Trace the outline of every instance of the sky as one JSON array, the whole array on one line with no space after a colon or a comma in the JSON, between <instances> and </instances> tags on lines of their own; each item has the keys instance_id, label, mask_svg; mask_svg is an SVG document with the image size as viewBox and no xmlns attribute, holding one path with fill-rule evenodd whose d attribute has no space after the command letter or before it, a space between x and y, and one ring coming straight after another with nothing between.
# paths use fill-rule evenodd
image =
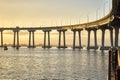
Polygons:
<instances>
[{"instance_id":1,"label":"sky","mask_svg":"<svg viewBox=\"0 0 120 80\"><path fill-rule=\"evenodd\" d=\"M109 13L109 5L112 0L0 0L0 27L13 27L17 26L26 27L31 27L38 26L36 27L42 26L46 27L55 26L69 25L76 24L84 23L92 21L94 21L97 19L101 18L108 13ZM89 16L89 20L88 18Z\"/></svg>"}]
</instances>

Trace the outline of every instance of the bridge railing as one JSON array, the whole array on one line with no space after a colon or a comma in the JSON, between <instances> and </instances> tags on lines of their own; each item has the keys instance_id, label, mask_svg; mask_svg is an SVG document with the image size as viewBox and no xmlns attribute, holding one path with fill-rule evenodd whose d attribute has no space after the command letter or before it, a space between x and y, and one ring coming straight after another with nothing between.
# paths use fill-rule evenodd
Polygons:
<instances>
[{"instance_id":1,"label":"bridge railing","mask_svg":"<svg viewBox=\"0 0 120 80\"><path fill-rule=\"evenodd\" d=\"M120 59L119 52L118 48L110 48L109 51L109 55L108 68L108 80L120 80L120 60L119 62Z\"/></svg>"}]
</instances>

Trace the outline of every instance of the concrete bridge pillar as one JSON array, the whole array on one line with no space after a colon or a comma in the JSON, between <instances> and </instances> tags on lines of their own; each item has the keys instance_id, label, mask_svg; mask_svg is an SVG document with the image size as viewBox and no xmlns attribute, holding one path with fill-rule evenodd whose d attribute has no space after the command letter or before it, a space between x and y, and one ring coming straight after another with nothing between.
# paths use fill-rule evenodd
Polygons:
<instances>
[{"instance_id":1,"label":"concrete bridge pillar","mask_svg":"<svg viewBox=\"0 0 120 80\"><path fill-rule=\"evenodd\" d=\"M59 42L58 47L62 46L61 45L61 31L59 31Z\"/></svg>"},{"instance_id":2,"label":"concrete bridge pillar","mask_svg":"<svg viewBox=\"0 0 120 80\"><path fill-rule=\"evenodd\" d=\"M101 29L102 33L102 45L100 49L100 50L104 50L105 46L104 45L105 40L104 42L105 38L105 30L107 29Z\"/></svg>"},{"instance_id":3,"label":"concrete bridge pillar","mask_svg":"<svg viewBox=\"0 0 120 80\"><path fill-rule=\"evenodd\" d=\"M91 49L96 49L94 50L98 49L97 42L97 28L86 28L86 29L88 33L88 44L87 48L88 50ZM92 29L94 33L94 46L90 46L90 41L91 33Z\"/></svg>"},{"instance_id":4,"label":"concrete bridge pillar","mask_svg":"<svg viewBox=\"0 0 120 80\"><path fill-rule=\"evenodd\" d=\"M1 34L1 46L0 47L3 47L3 30L0 30Z\"/></svg>"},{"instance_id":5,"label":"concrete bridge pillar","mask_svg":"<svg viewBox=\"0 0 120 80\"><path fill-rule=\"evenodd\" d=\"M110 37L111 45L113 48L113 29L111 27L110 32Z\"/></svg>"},{"instance_id":6,"label":"concrete bridge pillar","mask_svg":"<svg viewBox=\"0 0 120 80\"><path fill-rule=\"evenodd\" d=\"M95 49L98 49L97 40L97 29L95 29L97 28L93 29L94 33L94 37Z\"/></svg>"},{"instance_id":7,"label":"concrete bridge pillar","mask_svg":"<svg viewBox=\"0 0 120 80\"><path fill-rule=\"evenodd\" d=\"M82 47L81 42L81 31L84 29L78 31L79 41L79 49L83 48Z\"/></svg>"},{"instance_id":8,"label":"concrete bridge pillar","mask_svg":"<svg viewBox=\"0 0 120 80\"><path fill-rule=\"evenodd\" d=\"M101 50L108 50L112 45L113 47L113 28L112 27L104 26L106 27L102 27L100 28L102 32L102 45L100 49ZM106 46L104 45L105 41L105 30L108 29L110 33L110 44L111 42L110 46ZM115 42L116 42L116 41L115 40Z\"/></svg>"},{"instance_id":9,"label":"concrete bridge pillar","mask_svg":"<svg viewBox=\"0 0 120 80\"><path fill-rule=\"evenodd\" d=\"M44 45L41 47L46 48L51 48L50 43L50 31L52 30L48 29L45 29L47 30L43 30L44 34ZM48 33L48 45L46 45L46 33Z\"/></svg>"},{"instance_id":10,"label":"concrete bridge pillar","mask_svg":"<svg viewBox=\"0 0 120 80\"><path fill-rule=\"evenodd\" d=\"M60 29L56 30L59 32L59 41L58 48L67 48L66 43L65 36L65 32L68 30L66 29ZM61 46L61 32L63 32L63 46Z\"/></svg>"},{"instance_id":11,"label":"concrete bridge pillar","mask_svg":"<svg viewBox=\"0 0 120 80\"><path fill-rule=\"evenodd\" d=\"M73 49L75 49L75 45L76 37L76 30L73 31L74 36L72 37L74 37L73 40Z\"/></svg>"},{"instance_id":12,"label":"concrete bridge pillar","mask_svg":"<svg viewBox=\"0 0 120 80\"><path fill-rule=\"evenodd\" d=\"M119 27L115 27L115 47L119 47L118 46L119 34Z\"/></svg>"},{"instance_id":13,"label":"concrete bridge pillar","mask_svg":"<svg viewBox=\"0 0 120 80\"><path fill-rule=\"evenodd\" d=\"M73 36L73 49L77 48L81 49L82 48L81 43L81 31L84 29L72 29L74 35ZM79 46L77 46L75 45L76 41L76 32L78 32L79 40Z\"/></svg>"},{"instance_id":14,"label":"concrete bridge pillar","mask_svg":"<svg viewBox=\"0 0 120 80\"><path fill-rule=\"evenodd\" d=\"M19 48L20 47L19 42L19 30L13 30L14 34L13 45L13 47L15 47ZM16 39L16 37L17 37L17 38Z\"/></svg>"},{"instance_id":15,"label":"concrete bridge pillar","mask_svg":"<svg viewBox=\"0 0 120 80\"><path fill-rule=\"evenodd\" d=\"M87 30L88 32L88 45L87 49L91 48L90 47L90 38L91 30Z\"/></svg>"},{"instance_id":16,"label":"concrete bridge pillar","mask_svg":"<svg viewBox=\"0 0 120 80\"><path fill-rule=\"evenodd\" d=\"M34 34L35 30L28 30L29 34L29 41L28 48L35 48L35 40L34 42L35 38L34 40ZM32 42L31 43L31 41L32 41Z\"/></svg>"}]
</instances>

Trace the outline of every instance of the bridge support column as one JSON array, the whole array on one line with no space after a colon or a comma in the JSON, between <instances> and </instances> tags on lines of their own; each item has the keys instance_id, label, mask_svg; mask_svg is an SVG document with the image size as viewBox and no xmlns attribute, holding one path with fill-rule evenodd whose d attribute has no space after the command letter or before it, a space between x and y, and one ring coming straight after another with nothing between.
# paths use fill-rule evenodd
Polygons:
<instances>
[{"instance_id":1,"label":"bridge support column","mask_svg":"<svg viewBox=\"0 0 120 80\"><path fill-rule=\"evenodd\" d=\"M44 46L43 46L45 49L46 41L46 30L44 33Z\"/></svg>"},{"instance_id":2,"label":"bridge support column","mask_svg":"<svg viewBox=\"0 0 120 80\"><path fill-rule=\"evenodd\" d=\"M118 43L119 35L119 27L115 27L115 47L118 47Z\"/></svg>"},{"instance_id":3,"label":"bridge support column","mask_svg":"<svg viewBox=\"0 0 120 80\"><path fill-rule=\"evenodd\" d=\"M81 43L81 31L84 29L72 29L74 35L73 36L73 49L77 48L81 49L82 48ZM78 32L79 40L79 46L77 46L75 45L76 41L76 32Z\"/></svg>"},{"instance_id":4,"label":"bridge support column","mask_svg":"<svg viewBox=\"0 0 120 80\"><path fill-rule=\"evenodd\" d=\"M76 30L73 31L74 35L73 44L73 49L75 49L75 45L76 37Z\"/></svg>"},{"instance_id":5,"label":"bridge support column","mask_svg":"<svg viewBox=\"0 0 120 80\"><path fill-rule=\"evenodd\" d=\"M94 33L94 39L95 49L98 49L97 40L97 29L95 29L97 28L93 29Z\"/></svg>"},{"instance_id":6,"label":"bridge support column","mask_svg":"<svg viewBox=\"0 0 120 80\"><path fill-rule=\"evenodd\" d=\"M82 47L81 42L81 31L84 29L82 29L78 31L79 39L79 49L83 48Z\"/></svg>"},{"instance_id":7,"label":"bridge support column","mask_svg":"<svg viewBox=\"0 0 120 80\"><path fill-rule=\"evenodd\" d=\"M59 42L58 47L62 46L61 45L61 31L59 31Z\"/></svg>"},{"instance_id":8,"label":"bridge support column","mask_svg":"<svg viewBox=\"0 0 120 80\"><path fill-rule=\"evenodd\" d=\"M104 44L105 40L104 42L105 38L105 29L101 29L102 31L102 45L100 49L100 50L104 50L105 49Z\"/></svg>"},{"instance_id":9,"label":"bridge support column","mask_svg":"<svg viewBox=\"0 0 120 80\"><path fill-rule=\"evenodd\" d=\"M3 30L0 30L1 34L1 46L0 47L3 47Z\"/></svg>"},{"instance_id":10,"label":"bridge support column","mask_svg":"<svg viewBox=\"0 0 120 80\"><path fill-rule=\"evenodd\" d=\"M66 33L67 29L60 29L56 31L60 32L59 33L59 41L58 48L67 48L66 44L65 35L65 31ZM63 32L63 46L61 46L61 32Z\"/></svg>"},{"instance_id":11,"label":"bridge support column","mask_svg":"<svg viewBox=\"0 0 120 80\"><path fill-rule=\"evenodd\" d=\"M28 30L29 33L29 44L28 44L28 48L35 48L34 34L35 30ZM31 43L33 43L31 44ZM32 42L31 41L32 41Z\"/></svg>"},{"instance_id":12,"label":"bridge support column","mask_svg":"<svg viewBox=\"0 0 120 80\"><path fill-rule=\"evenodd\" d=\"M108 27L107 25L105 26L100 28L102 32L102 45L100 49L101 50L108 50L112 45L113 47L113 28L112 27ZM105 30L108 29L110 33L110 41L111 45L110 46L106 46L104 45L105 41Z\"/></svg>"},{"instance_id":13,"label":"bridge support column","mask_svg":"<svg viewBox=\"0 0 120 80\"><path fill-rule=\"evenodd\" d=\"M87 30L88 32L88 45L87 49L90 49L90 36L91 30Z\"/></svg>"},{"instance_id":14,"label":"bridge support column","mask_svg":"<svg viewBox=\"0 0 120 80\"><path fill-rule=\"evenodd\" d=\"M50 31L52 30L43 30L44 34L44 45L41 47L46 48L51 48L50 43ZM48 33L48 45L46 45L46 33Z\"/></svg>"},{"instance_id":15,"label":"bridge support column","mask_svg":"<svg viewBox=\"0 0 120 80\"><path fill-rule=\"evenodd\" d=\"M86 28L86 29L88 32L88 44L87 48L88 50L91 49L96 49L94 50L98 49L97 42L97 28ZM91 33L92 29L94 33L94 46L90 46L90 37Z\"/></svg>"},{"instance_id":16,"label":"bridge support column","mask_svg":"<svg viewBox=\"0 0 120 80\"><path fill-rule=\"evenodd\" d=\"M110 29L110 35L111 45L113 48L113 29Z\"/></svg>"},{"instance_id":17,"label":"bridge support column","mask_svg":"<svg viewBox=\"0 0 120 80\"><path fill-rule=\"evenodd\" d=\"M18 49L20 47L19 42L19 30L13 30L14 34L13 45L13 47L16 47ZM17 37L17 38L16 39L16 37Z\"/></svg>"}]
</instances>

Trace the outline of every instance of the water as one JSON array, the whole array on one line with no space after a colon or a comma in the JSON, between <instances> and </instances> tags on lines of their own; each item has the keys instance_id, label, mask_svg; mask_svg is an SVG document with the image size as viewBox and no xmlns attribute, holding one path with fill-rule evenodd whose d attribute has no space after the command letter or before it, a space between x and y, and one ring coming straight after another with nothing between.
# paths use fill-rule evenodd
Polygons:
<instances>
[{"instance_id":1,"label":"water","mask_svg":"<svg viewBox=\"0 0 120 80\"><path fill-rule=\"evenodd\" d=\"M8 79L9 80L48 80L106 80L107 72L108 55L107 52L96 51L78 50L73 50L69 48L67 49L56 49L54 48L50 49L34 48L36 49L21 48L18 51L10 47L8 51L4 51L3 49L0 49L0 80Z\"/></svg>"}]
</instances>

